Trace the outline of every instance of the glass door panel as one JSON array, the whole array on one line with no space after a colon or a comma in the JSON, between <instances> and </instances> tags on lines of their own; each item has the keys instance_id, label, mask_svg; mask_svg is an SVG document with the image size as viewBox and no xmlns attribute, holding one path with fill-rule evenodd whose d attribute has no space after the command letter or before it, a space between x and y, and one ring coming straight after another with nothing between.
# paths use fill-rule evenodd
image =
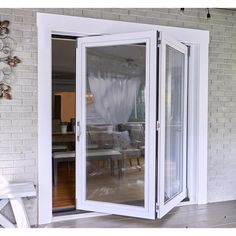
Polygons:
<instances>
[{"instance_id":1,"label":"glass door panel","mask_svg":"<svg viewBox=\"0 0 236 236\"><path fill-rule=\"evenodd\" d=\"M187 47L183 44L162 34L162 37L160 51L162 56L160 61L161 69L161 82L160 91L161 95L160 102L159 119L161 123L161 129L159 133L159 139L160 151L159 149L158 175L159 179L158 184L158 202L159 206L158 217L160 218L163 216L186 197L186 141L187 119Z\"/></svg>"},{"instance_id":2,"label":"glass door panel","mask_svg":"<svg viewBox=\"0 0 236 236\"><path fill-rule=\"evenodd\" d=\"M165 156L165 204L174 197L179 194L183 191L183 175L184 149L184 141L186 138L184 132L185 121L184 116L184 77L184 73L185 69L184 60L185 54L167 45L166 48L166 79L165 84L166 88L165 93Z\"/></svg>"},{"instance_id":3,"label":"glass door panel","mask_svg":"<svg viewBox=\"0 0 236 236\"><path fill-rule=\"evenodd\" d=\"M140 206L144 207L144 200L145 150L145 84L146 44L141 44L119 45L114 46L92 47L86 49L86 63L87 67L86 86L86 160L87 164L86 179L86 199L90 200Z\"/></svg>"},{"instance_id":4,"label":"glass door panel","mask_svg":"<svg viewBox=\"0 0 236 236\"><path fill-rule=\"evenodd\" d=\"M156 118L155 110L151 109L156 103L156 81L149 78L156 78L156 32L143 32L119 35L100 36L78 39L77 55L79 75L77 79L82 88L77 90L78 103L77 115L79 127L79 135L77 159L77 208L81 209L148 218L155 218L155 122Z\"/></svg>"}]
</instances>

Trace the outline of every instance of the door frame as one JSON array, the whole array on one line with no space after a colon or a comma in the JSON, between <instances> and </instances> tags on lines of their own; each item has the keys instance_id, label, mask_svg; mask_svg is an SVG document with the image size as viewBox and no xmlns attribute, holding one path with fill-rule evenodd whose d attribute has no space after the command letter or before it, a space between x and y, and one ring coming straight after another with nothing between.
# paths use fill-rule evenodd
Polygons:
<instances>
[{"instance_id":1,"label":"door frame","mask_svg":"<svg viewBox=\"0 0 236 236\"><path fill-rule=\"evenodd\" d=\"M52 181L50 181L52 176L51 145L52 141L51 132L51 118L52 114L51 107L52 75L51 48L51 40L52 34L83 37L86 36L138 32L141 31L153 31L151 30L161 31L190 46L189 69L188 122L188 194L191 200L183 204L207 204L207 150L208 141L207 137L208 121L208 60L209 32L204 30L199 30L176 27L163 26L147 24L133 23L117 21L96 19L81 17L52 14L42 13L37 12L37 18L38 40L38 188L38 224L46 224L52 222L53 218L52 211Z\"/></svg>"},{"instance_id":2,"label":"door frame","mask_svg":"<svg viewBox=\"0 0 236 236\"><path fill-rule=\"evenodd\" d=\"M156 112L152 108L156 106L156 80L150 79L157 77L156 73L157 57L157 47L155 51L152 47L156 47L157 37L157 31L144 31L140 32L126 33L120 34L88 37L77 39L77 65L78 73L76 73L76 91L78 91L76 108L78 108L76 112L77 124L79 123L80 128L80 136L79 140L76 144L77 156L76 161L77 159L76 167L78 171L76 173L76 179L80 184L80 188L76 189L76 199L78 199L76 207L80 205L82 210L96 211L136 217L151 219L155 219L156 214L155 209L155 193L156 183L155 178L156 154ZM85 97L86 89L86 49L90 48L108 46L115 46L137 44L139 43L145 43L145 69L145 83L145 152L144 156L150 158L145 158L144 185L144 205L143 207L126 204L119 204L112 202L90 200L86 198L86 184L87 180L86 175L86 112L86 101Z\"/></svg>"}]
</instances>

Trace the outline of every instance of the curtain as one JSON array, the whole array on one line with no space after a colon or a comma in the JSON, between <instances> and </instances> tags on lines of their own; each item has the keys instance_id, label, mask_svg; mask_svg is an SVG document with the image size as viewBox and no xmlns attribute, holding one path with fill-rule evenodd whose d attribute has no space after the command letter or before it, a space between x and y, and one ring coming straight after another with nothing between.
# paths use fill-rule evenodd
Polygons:
<instances>
[{"instance_id":1,"label":"curtain","mask_svg":"<svg viewBox=\"0 0 236 236\"><path fill-rule=\"evenodd\" d=\"M128 122L128 121L133 109L136 97L136 95L138 92L140 84L140 79L136 78L123 78L114 77L109 73L104 74L104 72L102 77L100 73L98 76L88 76L90 90L94 97L94 105L96 112L99 116L103 118L105 124L119 124Z\"/></svg>"}]
</instances>

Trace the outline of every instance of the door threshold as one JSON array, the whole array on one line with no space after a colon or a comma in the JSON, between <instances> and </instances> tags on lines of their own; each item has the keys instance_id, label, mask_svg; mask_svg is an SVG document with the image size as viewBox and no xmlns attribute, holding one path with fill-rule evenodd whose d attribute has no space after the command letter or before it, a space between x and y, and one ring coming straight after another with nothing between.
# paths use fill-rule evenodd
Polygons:
<instances>
[{"instance_id":1,"label":"door threshold","mask_svg":"<svg viewBox=\"0 0 236 236\"><path fill-rule=\"evenodd\" d=\"M70 215L77 214L88 213L91 211L78 210L74 208L55 208L57 209L53 209L53 216L57 216Z\"/></svg>"},{"instance_id":2,"label":"door threshold","mask_svg":"<svg viewBox=\"0 0 236 236\"><path fill-rule=\"evenodd\" d=\"M80 213L69 214L63 215L53 216L52 218L52 222L55 222L66 221L80 219L87 218L103 216L109 215L111 215L107 213L91 212L83 212L85 213L80 212Z\"/></svg>"}]
</instances>

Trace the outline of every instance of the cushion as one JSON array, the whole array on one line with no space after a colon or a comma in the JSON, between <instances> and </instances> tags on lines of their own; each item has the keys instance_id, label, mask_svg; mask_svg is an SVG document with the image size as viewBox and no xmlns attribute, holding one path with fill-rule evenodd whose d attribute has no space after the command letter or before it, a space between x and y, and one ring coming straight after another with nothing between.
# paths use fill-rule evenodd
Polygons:
<instances>
[{"instance_id":1,"label":"cushion","mask_svg":"<svg viewBox=\"0 0 236 236\"><path fill-rule=\"evenodd\" d=\"M144 145L144 139L145 141L144 133L142 128L138 129L131 129L130 131L130 135L132 142L132 143L136 143L137 141L141 142L141 145Z\"/></svg>"},{"instance_id":2,"label":"cushion","mask_svg":"<svg viewBox=\"0 0 236 236\"><path fill-rule=\"evenodd\" d=\"M143 123L128 123L123 126L125 126L127 130L136 129L143 130L144 126L143 128Z\"/></svg>"},{"instance_id":3,"label":"cushion","mask_svg":"<svg viewBox=\"0 0 236 236\"><path fill-rule=\"evenodd\" d=\"M123 124L118 127L122 130L121 131L127 130L129 132L131 141L134 146L137 142L140 142L141 145L144 145L145 135L144 127L142 123L126 123L128 124Z\"/></svg>"},{"instance_id":4,"label":"cushion","mask_svg":"<svg viewBox=\"0 0 236 236\"><path fill-rule=\"evenodd\" d=\"M113 137L114 147L112 148L116 149L121 150L127 149L131 147L131 141L129 136L129 132L128 131L124 131L122 132L113 132Z\"/></svg>"}]
</instances>

